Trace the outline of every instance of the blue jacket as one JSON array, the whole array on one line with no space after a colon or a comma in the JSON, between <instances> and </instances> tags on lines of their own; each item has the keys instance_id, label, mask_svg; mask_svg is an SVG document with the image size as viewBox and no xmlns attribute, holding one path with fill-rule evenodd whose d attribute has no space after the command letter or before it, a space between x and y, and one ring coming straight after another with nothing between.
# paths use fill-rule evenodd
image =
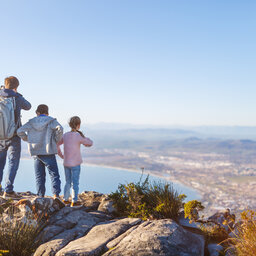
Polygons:
<instances>
[{"instance_id":1,"label":"blue jacket","mask_svg":"<svg viewBox=\"0 0 256 256\"><path fill-rule=\"evenodd\" d=\"M10 89L1 89L0 92L0 96L5 97L15 97L16 106L15 113L15 119L18 129L21 125L21 109L25 110L29 110L31 109L31 105L21 94L17 93Z\"/></svg>"}]
</instances>

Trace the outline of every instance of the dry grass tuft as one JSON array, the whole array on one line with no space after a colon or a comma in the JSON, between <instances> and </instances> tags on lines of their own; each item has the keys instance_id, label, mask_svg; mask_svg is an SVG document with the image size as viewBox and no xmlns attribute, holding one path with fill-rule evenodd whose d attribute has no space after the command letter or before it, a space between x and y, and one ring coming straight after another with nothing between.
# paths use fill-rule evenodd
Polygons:
<instances>
[{"instance_id":1,"label":"dry grass tuft","mask_svg":"<svg viewBox=\"0 0 256 256\"><path fill-rule=\"evenodd\" d=\"M242 221L238 224L233 233L235 238L231 238L227 240L231 244L230 248L233 249L238 256L255 256L256 254L256 212L251 210L248 210L241 213L241 217Z\"/></svg>"},{"instance_id":2,"label":"dry grass tuft","mask_svg":"<svg viewBox=\"0 0 256 256\"><path fill-rule=\"evenodd\" d=\"M40 220L35 220L34 215L26 216L26 218L19 219L12 213L12 209L8 211L8 216L0 214L0 255L17 256L25 256L32 255L37 248L40 244L42 235L42 231L45 226L44 221Z\"/></svg>"}]
</instances>

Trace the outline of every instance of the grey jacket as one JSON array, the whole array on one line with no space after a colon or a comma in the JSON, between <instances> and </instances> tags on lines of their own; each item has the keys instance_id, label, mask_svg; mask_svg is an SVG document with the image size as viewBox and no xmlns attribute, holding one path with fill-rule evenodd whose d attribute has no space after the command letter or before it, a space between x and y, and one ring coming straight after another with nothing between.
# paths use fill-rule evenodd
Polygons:
<instances>
[{"instance_id":1,"label":"grey jacket","mask_svg":"<svg viewBox=\"0 0 256 256\"><path fill-rule=\"evenodd\" d=\"M63 134L63 130L62 126L58 123L56 119L49 116L41 115L29 120L29 121L25 124L17 130L17 135L24 140L28 142L29 151L31 156L38 155L44 155L57 154L57 142L61 139Z\"/></svg>"}]
</instances>

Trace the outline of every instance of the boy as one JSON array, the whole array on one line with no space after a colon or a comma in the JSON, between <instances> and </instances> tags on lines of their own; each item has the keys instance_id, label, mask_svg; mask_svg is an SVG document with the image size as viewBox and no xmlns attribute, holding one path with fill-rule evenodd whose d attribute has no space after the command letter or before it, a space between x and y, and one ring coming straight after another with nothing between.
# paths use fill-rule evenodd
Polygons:
<instances>
[{"instance_id":1,"label":"boy","mask_svg":"<svg viewBox=\"0 0 256 256\"><path fill-rule=\"evenodd\" d=\"M14 198L19 197L13 190L14 186L13 186L17 171L19 166L21 150L21 140L17 135L15 130L13 137L5 140L0 140L0 194L2 190L1 184L3 176L3 171L6 163L7 153L8 153L9 166L6 174L4 198ZM26 110L31 110L31 104L20 94L17 91L19 85L19 81L15 76L11 76L6 78L5 77L4 86L0 91L0 97L3 99L8 98L12 98L15 106L14 108L15 128L18 129L21 125L21 109Z\"/></svg>"},{"instance_id":2,"label":"boy","mask_svg":"<svg viewBox=\"0 0 256 256\"><path fill-rule=\"evenodd\" d=\"M52 190L54 198L58 198L61 190L60 187L60 178L57 164L55 154L57 154L57 142L61 139L63 134L63 130L62 126L58 123L56 119L49 116L48 109L47 105L42 104L38 106L36 111L37 117L29 120L26 124L19 128L17 132L18 136L25 141L29 143L28 145L30 154L34 157L34 165L35 169L36 183L37 195L44 198L45 192L45 179L46 175L45 171L45 167L47 167L51 180Z\"/></svg>"}]
</instances>

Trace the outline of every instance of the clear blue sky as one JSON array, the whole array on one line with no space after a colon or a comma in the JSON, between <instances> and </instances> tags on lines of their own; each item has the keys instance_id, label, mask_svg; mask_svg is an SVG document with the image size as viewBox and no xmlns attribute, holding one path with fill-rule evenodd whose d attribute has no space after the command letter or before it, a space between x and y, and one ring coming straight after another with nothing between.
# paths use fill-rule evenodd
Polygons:
<instances>
[{"instance_id":1,"label":"clear blue sky","mask_svg":"<svg viewBox=\"0 0 256 256\"><path fill-rule=\"evenodd\" d=\"M87 123L109 122L122 123L166 125L256 125L256 1L218 0L213 1L175 0L154 0L101 0L73 0L32 0L0 1L0 75L1 85L6 76L15 75L21 80L19 90L33 105L32 111L23 114L23 120L33 117L37 104L44 103L49 105L51 114L64 124L71 115L78 115Z\"/></svg>"}]
</instances>

